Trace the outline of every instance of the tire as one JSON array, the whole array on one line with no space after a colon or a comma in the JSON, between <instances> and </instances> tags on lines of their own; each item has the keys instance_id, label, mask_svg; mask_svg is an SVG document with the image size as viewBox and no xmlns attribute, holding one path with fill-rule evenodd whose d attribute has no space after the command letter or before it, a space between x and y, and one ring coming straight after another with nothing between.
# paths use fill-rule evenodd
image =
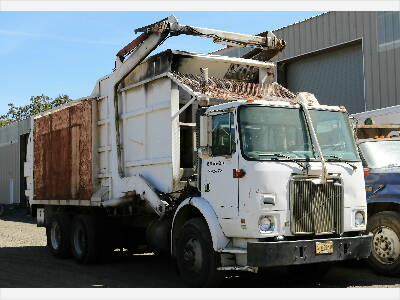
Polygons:
<instances>
[{"instance_id":1,"label":"tire","mask_svg":"<svg viewBox=\"0 0 400 300\"><path fill-rule=\"evenodd\" d=\"M367 224L367 231L373 233L373 236L371 254L368 259L368 263L374 271L380 274L388 276L392 276L400 274L400 214L393 211L385 211L375 214L369 218Z\"/></svg>"},{"instance_id":2,"label":"tire","mask_svg":"<svg viewBox=\"0 0 400 300\"><path fill-rule=\"evenodd\" d=\"M213 250L212 241L208 226L202 218L194 218L185 223L179 235L177 244L176 259L178 271L185 284L191 287L218 287L222 282L224 277L224 273L216 269L220 266L220 256Z\"/></svg>"},{"instance_id":3,"label":"tire","mask_svg":"<svg viewBox=\"0 0 400 300\"><path fill-rule=\"evenodd\" d=\"M2 216L6 213L5 212L6 209L4 205L0 204L0 216Z\"/></svg>"},{"instance_id":4,"label":"tire","mask_svg":"<svg viewBox=\"0 0 400 300\"><path fill-rule=\"evenodd\" d=\"M327 274L332 268L333 264L328 262L329 263L317 263L301 265L294 265L288 267L288 272L290 273L290 277L299 282L320 282Z\"/></svg>"},{"instance_id":5,"label":"tire","mask_svg":"<svg viewBox=\"0 0 400 300\"><path fill-rule=\"evenodd\" d=\"M74 258L78 263L85 264L92 264L98 261L100 257L101 251L101 245L98 232L96 229L96 221L95 217L86 215L79 215L74 218L71 231L70 238L71 247Z\"/></svg>"},{"instance_id":6,"label":"tire","mask_svg":"<svg viewBox=\"0 0 400 300\"><path fill-rule=\"evenodd\" d=\"M65 214L61 213L55 213L51 218L48 226L46 226L47 246L53 255L58 258L67 258L71 256L70 235L71 222L69 217Z\"/></svg>"}]
</instances>

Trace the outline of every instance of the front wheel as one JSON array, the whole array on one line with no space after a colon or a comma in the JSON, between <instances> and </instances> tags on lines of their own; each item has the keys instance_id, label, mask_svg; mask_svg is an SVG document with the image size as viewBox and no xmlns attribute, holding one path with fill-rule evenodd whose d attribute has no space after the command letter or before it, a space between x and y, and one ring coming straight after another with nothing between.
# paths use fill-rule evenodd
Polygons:
<instances>
[{"instance_id":1,"label":"front wheel","mask_svg":"<svg viewBox=\"0 0 400 300\"><path fill-rule=\"evenodd\" d=\"M372 248L372 252L368 260L369 265L377 272L384 275L392 276L400 274L400 214L393 211L383 211L374 215L368 220L367 227L368 232L373 232Z\"/></svg>"},{"instance_id":2,"label":"front wheel","mask_svg":"<svg viewBox=\"0 0 400 300\"><path fill-rule=\"evenodd\" d=\"M178 239L176 256L178 269L181 277L188 286L195 287L215 287L220 285L223 280L223 272L216 270L220 265L220 257L213 249L211 237L208 226L204 220L200 218L194 218L185 223Z\"/></svg>"}]
</instances>

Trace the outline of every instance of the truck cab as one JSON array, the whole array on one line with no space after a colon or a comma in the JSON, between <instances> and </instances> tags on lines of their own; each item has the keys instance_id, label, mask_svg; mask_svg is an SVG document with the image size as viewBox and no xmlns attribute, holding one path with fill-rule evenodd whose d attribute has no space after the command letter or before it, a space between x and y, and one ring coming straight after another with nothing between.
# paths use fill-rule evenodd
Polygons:
<instances>
[{"instance_id":1,"label":"truck cab","mask_svg":"<svg viewBox=\"0 0 400 300\"><path fill-rule=\"evenodd\" d=\"M306 95L314 100L306 104L302 94L295 99L265 100L245 99L209 107L200 119L200 144L199 153L201 168L201 175L198 180L198 186L202 196L185 203L205 201L215 213L225 239L222 248L216 248L221 264L218 270L256 270L260 267L306 265L350 259L367 258L370 252L371 236L365 235L367 210L365 199L363 169L350 126L346 110L342 107L320 105L310 93ZM191 247L193 240L188 240L186 246L184 236L176 252L178 261L180 256L188 259L181 265L196 264L196 257L200 257L201 247ZM327 270L320 265L313 266L316 276L323 276L318 270Z\"/></svg>"},{"instance_id":2,"label":"truck cab","mask_svg":"<svg viewBox=\"0 0 400 300\"><path fill-rule=\"evenodd\" d=\"M366 192L368 207L368 231L373 233L372 253L369 259L369 263L374 270L385 275L397 275L400 271L400 138L392 138L389 136L378 137L358 140L358 145L365 169Z\"/></svg>"}]
</instances>

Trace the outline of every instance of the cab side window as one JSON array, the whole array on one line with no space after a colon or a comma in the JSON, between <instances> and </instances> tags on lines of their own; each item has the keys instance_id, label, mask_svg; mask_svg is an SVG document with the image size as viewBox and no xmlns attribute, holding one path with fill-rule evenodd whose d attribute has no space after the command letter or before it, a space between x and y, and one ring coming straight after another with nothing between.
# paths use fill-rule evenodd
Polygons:
<instances>
[{"instance_id":1,"label":"cab side window","mask_svg":"<svg viewBox=\"0 0 400 300\"><path fill-rule=\"evenodd\" d=\"M235 137L234 122L233 113L225 113L221 114L215 115L212 118L212 156L224 156L231 155L235 150Z\"/></svg>"}]
</instances>

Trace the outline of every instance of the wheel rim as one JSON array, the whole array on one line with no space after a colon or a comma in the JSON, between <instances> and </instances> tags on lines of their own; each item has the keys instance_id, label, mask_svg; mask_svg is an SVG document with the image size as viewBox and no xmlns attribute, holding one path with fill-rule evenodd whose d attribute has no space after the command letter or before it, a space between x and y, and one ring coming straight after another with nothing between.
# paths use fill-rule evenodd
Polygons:
<instances>
[{"instance_id":1,"label":"wheel rim","mask_svg":"<svg viewBox=\"0 0 400 300\"><path fill-rule=\"evenodd\" d=\"M400 253L400 241L398 236L395 231L391 228L385 226L381 226L375 231L373 239L373 252L372 250L374 256L380 263L385 264L392 264L399 259Z\"/></svg>"},{"instance_id":2,"label":"wheel rim","mask_svg":"<svg viewBox=\"0 0 400 300\"><path fill-rule=\"evenodd\" d=\"M194 272L198 273L202 270L201 269L203 263L202 250L201 245L198 239L194 237L188 239L184 246L183 251L183 258L185 267L190 270Z\"/></svg>"},{"instance_id":3,"label":"wheel rim","mask_svg":"<svg viewBox=\"0 0 400 300\"><path fill-rule=\"evenodd\" d=\"M53 249L57 250L60 248L61 240L61 232L59 223L57 221L53 221L55 222L52 222L50 234L52 247Z\"/></svg>"},{"instance_id":4,"label":"wheel rim","mask_svg":"<svg viewBox=\"0 0 400 300\"><path fill-rule=\"evenodd\" d=\"M74 242L74 246L76 253L78 256L82 256L83 253L87 243L86 235L84 230L81 226L77 226L74 231L73 242Z\"/></svg>"}]
</instances>

